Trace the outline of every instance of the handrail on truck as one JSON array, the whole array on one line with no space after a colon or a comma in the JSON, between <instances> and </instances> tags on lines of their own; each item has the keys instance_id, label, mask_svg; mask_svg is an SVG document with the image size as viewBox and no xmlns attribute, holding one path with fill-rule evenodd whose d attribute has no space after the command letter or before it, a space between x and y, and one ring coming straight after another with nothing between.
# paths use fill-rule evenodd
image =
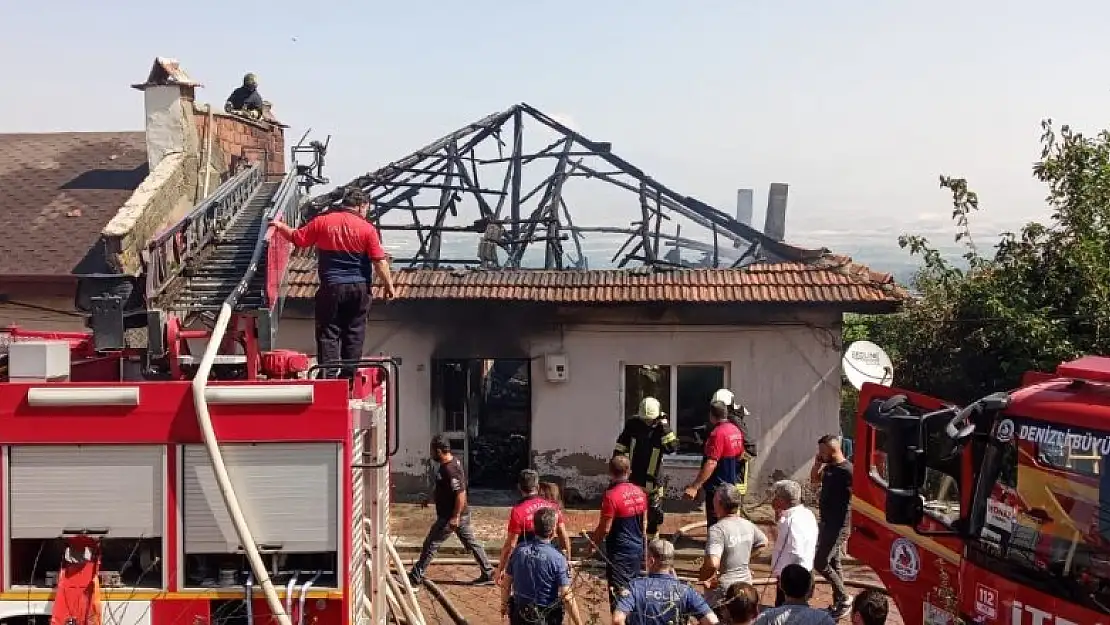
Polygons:
<instances>
[{"instance_id":1,"label":"handrail on truck","mask_svg":"<svg viewBox=\"0 0 1110 625\"><path fill-rule=\"evenodd\" d=\"M345 370L370 369L382 371L388 384L386 406L387 411L386 422L386 457L379 463L363 463L353 464L351 468L376 469L388 466L390 458L396 455L399 450L400 430L401 426L399 414L399 369L401 362L400 358L383 357L368 357L360 359L335 361L314 365L308 369L307 375L311 380L317 372L333 370Z\"/></svg>"}]
</instances>

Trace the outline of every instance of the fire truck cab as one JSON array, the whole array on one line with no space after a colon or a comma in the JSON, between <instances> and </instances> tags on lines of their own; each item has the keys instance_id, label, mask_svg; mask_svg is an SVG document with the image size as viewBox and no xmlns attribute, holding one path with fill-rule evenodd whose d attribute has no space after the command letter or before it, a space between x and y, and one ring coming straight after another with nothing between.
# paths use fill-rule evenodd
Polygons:
<instances>
[{"instance_id":1,"label":"fire truck cab","mask_svg":"<svg viewBox=\"0 0 1110 625\"><path fill-rule=\"evenodd\" d=\"M850 554L874 568L907 622L934 625L962 623L1057 625L1104 625L1110 622L1110 394L1110 358L1089 356L1060 365L1054 374L1028 373L1019 389L993 394L962 407L909 391L870 384L862 386L857 416Z\"/></svg>"}]
</instances>

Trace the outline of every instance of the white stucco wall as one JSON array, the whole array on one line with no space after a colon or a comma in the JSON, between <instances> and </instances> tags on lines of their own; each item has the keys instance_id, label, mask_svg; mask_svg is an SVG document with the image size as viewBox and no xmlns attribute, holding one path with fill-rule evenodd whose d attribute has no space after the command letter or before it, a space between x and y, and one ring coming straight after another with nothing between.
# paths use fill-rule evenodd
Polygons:
<instances>
[{"instance_id":1,"label":"white stucco wall","mask_svg":"<svg viewBox=\"0 0 1110 625\"><path fill-rule=\"evenodd\" d=\"M748 424L760 447L754 468L755 484L764 484L777 471L798 478L808 472L818 436L839 430L840 355L837 330L785 325L746 327L604 325L565 327L561 332L528 337L523 341L532 359L532 443L540 473L559 475L585 496L595 495L604 484L603 467L623 422L622 364L725 363L728 367L728 383L751 412ZM392 322L373 322L367 341L366 354L386 353L403 359L400 406L403 421L401 446L393 471L413 475L424 475L427 442L432 434L431 359L439 337L428 328ZM312 323L306 320L283 319L280 345L313 353ZM545 381L544 354L562 352L568 357L569 380L560 384ZM681 488L694 471L667 463L673 487Z\"/></svg>"},{"instance_id":2,"label":"white stucco wall","mask_svg":"<svg viewBox=\"0 0 1110 625\"><path fill-rule=\"evenodd\" d=\"M193 142L188 141L195 137L196 129L191 116L193 104L183 101L180 87L176 85L155 85L144 88L145 123L149 168L152 172L166 155L174 153L184 153L195 146L195 138Z\"/></svg>"}]
</instances>

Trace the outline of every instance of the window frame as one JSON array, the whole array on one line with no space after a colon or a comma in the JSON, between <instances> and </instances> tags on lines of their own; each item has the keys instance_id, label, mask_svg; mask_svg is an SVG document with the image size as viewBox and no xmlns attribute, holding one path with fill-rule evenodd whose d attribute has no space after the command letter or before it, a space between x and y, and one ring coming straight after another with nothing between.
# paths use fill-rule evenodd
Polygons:
<instances>
[{"instance_id":1,"label":"window frame","mask_svg":"<svg viewBox=\"0 0 1110 625\"><path fill-rule=\"evenodd\" d=\"M669 405L662 407L673 431L677 432L678 404L678 367L720 367L723 371L723 388L731 389L731 361L686 361L667 363L621 360L618 364L620 419L617 434L627 419L634 415L624 414L627 410L627 368L649 365L668 369L669 383ZM702 457L701 453L677 453L663 456L663 466L699 468Z\"/></svg>"},{"instance_id":2,"label":"window frame","mask_svg":"<svg viewBox=\"0 0 1110 625\"><path fill-rule=\"evenodd\" d=\"M879 450L878 445L879 431L872 425L866 424L867 435L865 448L867 456L867 470L868 476L875 485L885 490L889 490L889 483L878 471L874 462L876 452L881 451L886 456L885 450ZM932 520L946 528L952 530L954 521L946 518L938 512L925 508L923 512ZM958 488L961 487L956 479L957 501L962 505L963 492ZM943 475L952 479L950 475L931 467L926 467L926 470ZM957 516L957 520L961 517Z\"/></svg>"}]
</instances>

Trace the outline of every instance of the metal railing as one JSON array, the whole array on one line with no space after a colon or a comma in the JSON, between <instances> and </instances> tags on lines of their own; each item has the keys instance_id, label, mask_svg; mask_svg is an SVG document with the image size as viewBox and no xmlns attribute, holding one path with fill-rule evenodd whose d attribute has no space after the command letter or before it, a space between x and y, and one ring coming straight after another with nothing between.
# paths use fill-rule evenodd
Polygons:
<instances>
[{"instance_id":1,"label":"metal railing","mask_svg":"<svg viewBox=\"0 0 1110 625\"><path fill-rule=\"evenodd\" d=\"M254 163L222 184L213 194L199 203L184 217L171 227L163 232L149 244L143 254L146 276L146 294L148 301L162 294L170 283L181 274L188 262L194 258L217 236L226 229L241 208L246 206L250 198L264 180L265 172L263 163Z\"/></svg>"},{"instance_id":2,"label":"metal railing","mask_svg":"<svg viewBox=\"0 0 1110 625\"><path fill-rule=\"evenodd\" d=\"M390 504L390 478L388 465L373 469L358 466L352 467L353 479L361 492L363 505L357 513L352 532L360 534L360 552L352 554L351 593L352 623L356 625L381 625L386 623L387 607L386 588L390 562L388 553ZM369 429L358 431L362 456L386 457L388 444L387 424L389 419L385 409L380 408L373 410ZM396 402L396 398L387 396L386 405Z\"/></svg>"},{"instance_id":3,"label":"metal railing","mask_svg":"<svg viewBox=\"0 0 1110 625\"><path fill-rule=\"evenodd\" d=\"M294 228L300 227L302 220L300 206L303 194L301 180L302 174L295 166L293 170L285 175L263 217L258 241L247 278L248 285L264 252L268 274L268 280L274 284L268 284L265 293L265 302L267 307L274 308L275 318L280 317L283 300L281 294L292 253L292 243L268 230L273 221L279 220Z\"/></svg>"}]
</instances>

